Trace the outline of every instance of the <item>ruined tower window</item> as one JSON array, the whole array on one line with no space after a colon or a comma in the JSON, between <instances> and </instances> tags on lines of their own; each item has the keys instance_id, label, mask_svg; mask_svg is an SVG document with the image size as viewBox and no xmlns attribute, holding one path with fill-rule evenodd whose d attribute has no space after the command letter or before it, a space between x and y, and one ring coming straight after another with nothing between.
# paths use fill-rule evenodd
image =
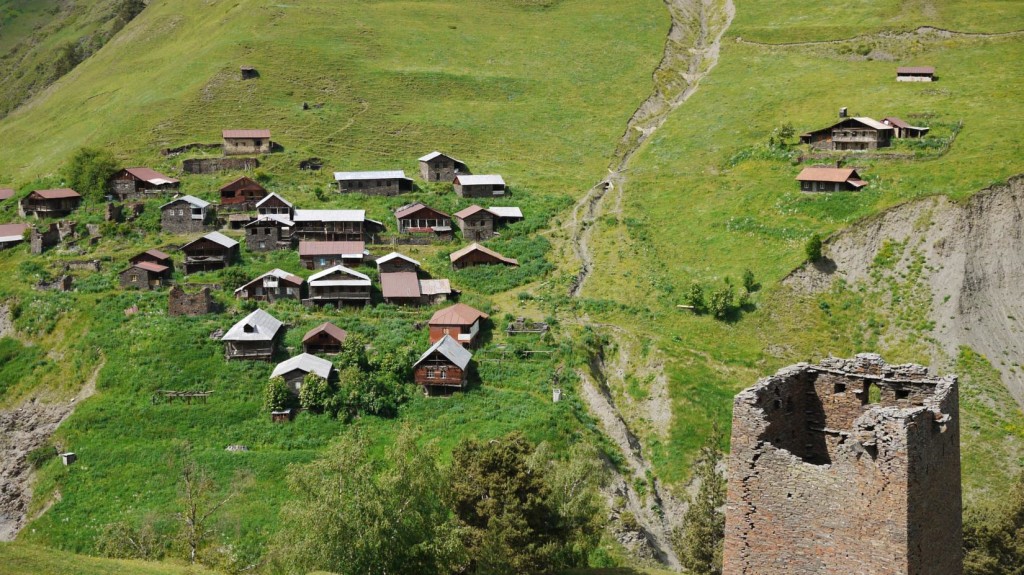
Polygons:
<instances>
[{"instance_id":1,"label":"ruined tower window","mask_svg":"<svg viewBox=\"0 0 1024 575\"><path fill-rule=\"evenodd\" d=\"M846 392L847 387L846 383L840 382L836 382L834 385L833 393L838 394Z\"/></svg>"},{"instance_id":2,"label":"ruined tower window","mask_svg":"<svg viewBox=\"0 0 1024 575\"><path fill-rule=\"evenodd\" d=\"M906 389L896 389L895 392L895 398L898 400L904 400L909 398L910 394L910 390Z\"/></svg>"},{"instance_id":3,"label":"ruined tower window","mask_svg":"<svg viewBox=\"0 0 1024 575\"><path fill-rule=\"evenodd\" d=\"M859 394L863 405L873 404L877 404L881 402L881 389L877 386L873 385L869 382L865 382L864 385L863 391Z\"/></svg>"}]
</instances>

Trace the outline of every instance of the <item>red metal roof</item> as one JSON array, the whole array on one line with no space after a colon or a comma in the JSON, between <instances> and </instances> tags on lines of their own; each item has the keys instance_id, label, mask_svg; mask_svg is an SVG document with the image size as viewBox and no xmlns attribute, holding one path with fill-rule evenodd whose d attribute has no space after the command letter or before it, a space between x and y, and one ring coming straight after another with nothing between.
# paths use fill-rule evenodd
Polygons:
<instances>
[{"instance_id":1,"label":"red metal roof","mask_svg":"<svg viewBox=\"0 0 1024 575\"><path fill-rule=\"evenodd\" d=\"M165 183L179 183L179 179L171 178L148 167L135 167L133 168L125 168L125 171L139 179L144 181L161 180Z\"/></svg>"},{"instance_id":2,"label":"red metal roof","mask_svg":"<svg viewBox=\"0 0 1024 575\"><path fill-rule=\"evenodd\" d=\"M299 245L299 257L306 256L363 254L365 250L365 242L359 241L301 241Z\"/></svg>"},{"instance_id":3,"label":"red metal roof","mask_svg":"<svg viewBox=\"0 0 1024 575\"><path fill-rule=\"evenodd\" d=\"M430 325L451 325L470 326L478 320L489 318L488 314L482 312L465 304L459 303L436 312L431 318L428 323Z\"/></svg>"},{"instance_id":4,"label":"red metal roof","mask_svg":"<svg viewBox=\"0 0 1024 575\"><path fill-rule=\"evenodd\" d=\"M4 188L0 190L0 201L5 200L10 198L14 195L15 191L12 189Z\"/></svg>"},{"instance_id":5,"label":"red metal roof","mask_svg":"<svg viewBox=\"0 0 1024 575\"><path fill-rule=\"evenodd\" d=\"M266 191L264 187L254 180L246 176L242 176L223 186L218 190L223 191L253 190Z\"/></svg>"},{"instance_id":6,"label":"red metal roof","mask_svg":"<svg viewBox=\"0 0 1024 575\"><path fill-rule=\"evenodd\" d=\"M486 209L477 205L473 205L456 213L455 216L458 219L463 220L476 214L481 212L485 212L493 216L493 214Z\"/></svg>"},{"instance_id":7,"label":"red metal roof","mask_svg":"<svg viewBox=\"0 0 1024 575\"><path fill-rule=\"evenodd\" d=\"M477 243L474 243L450 254L450 261L454 263L473 252L480 252L498 260L505 264L517 266L519 261L506 257Z\"/></svg>"},{"instance_id":8,"label":"red metal roof","mask_svg":"<svg viewBox=\"0 0 1024 575\"><path fill-rule=\"evenodd\" d=\"M911 127L908 123L901 119L897 117L887 117L883 119L883 123L884 122L897 127L902 128L909 128Z\"/></svg>"},{"instance_id":9,"label":"red metal roof","mask_svg":"<svg viewBox=\"0 0 1024 575\"><path fill-rule=\"evenodd\" d=\"M171 256L159 250L155 249L149 249L136 256L132 260L137 259L145 255L147 255L153 258L161 261L170 259Z\"/></svg>"},{"instance_id":10,"label":"red metal roof","mask_svg":"<svg viewBox=\"0 0 1024 575\"><path fill-rule=\"evenodd\" d=\"M921 67L897 67L897 74L934 74L936 68L932 67L925 66Z\"/></svg>"},{"instance_id":11,"label":"red metal roof","mask_svg":"<svg viewBox=\"0 0 1024 575\"><path fill-rule=\"evenodd\" d=\"M22 236L28 228L28 224L16 223L12 223L8 224L0 224L0 237L17 236Z\"/></svg>"},{"instance_id":12,"label":"red metal roof","mask_svg":"<svg viewBox=\"0 0 1024 575\"><path fill-rule=\"evenodd\" d=\"M32 192L32 194L44 199L55 199L78 198L82 197L75 190L68 188L61 189L39 190Z\"/></svg>"},{"instance_id":13,"label":"red metal roof","mask_svg":"<svg viewBox=\"0 0 1024 575\"><path fill-rule=\"evenodd\" d=\"M162 273L166 272L169 268L165 266L146 261L136 263L132 266L156 273Z\"/></svg>"},{"instance_id":14,"label":"red metal roof","mask_svg":"<svg viewBox=\"0 0 1024 575\"><path fill-rule=\"evenodd\" d=\"M424 210L431 212L434 216L438 216L442 218L450 218L449 215L417 202L403 207L396 211L395 216L399 219L406 218Z\"/></svg>"},{"instance_id":15,"label":"red metal roof","mask_svg":"<svg viewBox=\"0 0 1024 575\"><path fill-rule=\"evenodd\" d=\"M223 138L229 139L240 138L263 138L268 139L272 137L269 129L236 129L234 130L223 130L222 133Z\"/></svg>"},{"instance_id":16,"label":"red metal roof","mask_svg":"<svg viewBox=\"0 0 1024 575\"><path fill-rule=\"evenodd\" d=\"M836 182L840 183L848 181L852 179L860 179L855 169L849 168L837 168L807 167L802 170L796 179L801 181Z\"/></svg>"},{"instance_id":17,"label":"red metal roof","mask_svg":"<svg viewBox=\"0 0 1024 575\"><path fill-rule=\"evenodd\" d=\"M307 332L303 338L303 343L306 343L316 336L321 332L326 333L339 342L343 342L347 336L347 332L340 328L329 322L325 322Z\"/></svg>"},{"instance_id":18,"label":"red metal roof","mask_svg":"<svg viewBox=\"0 0 1024 575\"><path fill-rule=\"evenodd\" d=\"M388 272L380 274L380 281L383 297L388 298L417 298L421 296L420 285L416 272Z\"/></svg>"}]
</instances>

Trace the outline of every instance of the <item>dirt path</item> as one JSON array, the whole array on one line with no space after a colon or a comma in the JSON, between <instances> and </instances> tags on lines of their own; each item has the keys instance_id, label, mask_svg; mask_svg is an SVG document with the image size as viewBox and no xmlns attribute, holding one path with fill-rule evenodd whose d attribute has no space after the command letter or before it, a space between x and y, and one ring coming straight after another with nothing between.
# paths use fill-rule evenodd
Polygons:
<instances>
[{"instance_id":1,"label":"dirt path","mask_svg":"<svg viewBox=\"0 0 1024 575\"><path fill-rule=\"evenodd\" d=\"M28 452L45 445L55 431L71 414L77 405L95 393L96 381L105 361L102 359L76 396L69 401L60 403L47 403L34 398L13 409L0 411L0 541L12 541L27 521L27 512L32 499L35 471L27 460Z\"/></svg>"},{"instance_id":2,"label":"dirt path","mask_svg":"<svg viewBox=\"0 0 1024 575\"><path fill-rule=\"evenodd\" d=\"M876 39L898 40L903 39L924 39L928 38L945 39L954 38L977 39L986 39L1024 35L1024 30L996 33L977 33L953 31L927 26L921 26L912 31L900 32L884 32L863 35L842 39L799 42L767 43L737 38L737 42L750 45L766 47L798 47L832 45L866 41Z\"/></svg>"}]
</instances>

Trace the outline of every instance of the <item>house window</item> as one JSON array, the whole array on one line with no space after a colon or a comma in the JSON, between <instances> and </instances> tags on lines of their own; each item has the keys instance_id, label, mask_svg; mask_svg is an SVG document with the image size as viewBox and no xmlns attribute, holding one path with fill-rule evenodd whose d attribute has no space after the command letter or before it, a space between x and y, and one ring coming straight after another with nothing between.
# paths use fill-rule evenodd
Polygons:
<instances>
[{"instance_id":1,"label":"house window","mask_svg":"<svg viewBox=\"0 0 1024 575\"><path fill-rule=\"evenodd\" d=\"M426 377L429 379L435 379L437 373L435 368L433 367L428 367L426 370Z\"/></svg>"},{"instance_id":2,"label":"house window","mask_svg":"<svg viewBox=\"0 0 1024 575\"><path fill-rule=\"evenodd\" d=\"M265 249L266 247L266 245L264 241L259 241L259 248L261 249Z\"/></svg>"},{"instance_id":3,"label":"house window","mask_svg":"<svg viewBox=\"0 0 1024 575\"><path fill-rule=\"evenodd\" d=\"M182 216L184 215L184 211L182 208L178 208L177 211L177 216Z\"/></svg>"},{"instance_id":4,"label":"house window","mask_svg":"<svg viewBox=\"0 0 1024 575\"><path fill-rule=\"evenodd\" d=\"M448 370L447 366L443 366L440 370L440 378L443 379L447 379L448 375Z\"/></svg>"},{"instance_id":5,"label":"house window","mask_svg":"<svg viewBox=\"0 0 1024 575\"><path fill-rule=\"evenodd\" d=\"M326 267L328 263L328 259L326 257L323 257L319 258L319 265L322 267Z\"/></svg>"},{"instance_id":6,"label":"house window","mask_svg":"<svg viewBox=\"0 0 1024 575\"><path fill-rule=\"evenodd\" d=\"M135 283L139 282L138 281L138 275L136 274L131 274L130 277L130 282Z\"/></svg>"}]
</instances>

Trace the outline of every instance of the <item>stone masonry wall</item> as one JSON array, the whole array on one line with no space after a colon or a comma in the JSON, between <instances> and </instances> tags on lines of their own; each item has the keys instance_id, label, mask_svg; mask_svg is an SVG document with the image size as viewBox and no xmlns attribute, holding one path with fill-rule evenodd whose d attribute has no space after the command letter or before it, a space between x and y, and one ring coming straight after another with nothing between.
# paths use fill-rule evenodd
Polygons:
<instances>
[{"instance_id":1,"label":"stone masonry wall","mask_svg":"<svg viewBox=\"0 0 1024 575\"><path fill-rule=\"evenodd\" d=\"M177 286L173 286L169 293L169 303L168 314L171 316L195 316L207 314L214 311L212 297L209 288L204 288L196 294L189 294Z\"/></svg>"},{"instance_id":2,"label":"stone masonry wall","mask_svg":"<svg viewBox=\"0 0 1024 575\"><path fill-rule=\"evenodd\" d=\"M816 365L800 364L783 370L735 396L731 451L729 463L724 575L801 575L805 574L922 575L931 574L960 575L962 571L960 466L957 387L955 377L932 378L921 365L889 365L873 354L862 354L851 360L829 358Z\"/></svg>"}]
</instances>

